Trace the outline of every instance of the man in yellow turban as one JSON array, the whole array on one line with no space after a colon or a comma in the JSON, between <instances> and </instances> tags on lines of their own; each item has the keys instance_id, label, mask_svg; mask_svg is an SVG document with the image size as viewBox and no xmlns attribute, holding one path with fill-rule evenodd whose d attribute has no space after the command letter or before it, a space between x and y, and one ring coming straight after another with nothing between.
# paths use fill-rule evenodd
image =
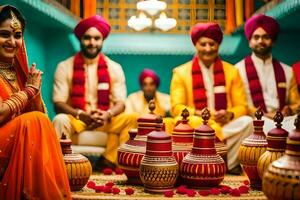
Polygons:
<instances>
[{"instance_id":1,"label":"man in yellow turban","mask_svg":"<svg viewBox=\"0 0 300 200\"><path fill-rule=\"evenodd\" d=\"M109 167L114 168L117 160L117 147L128 139L128 129L136 127L136 123L137 117L133 114L124 114L126 94L125 76L120 65L110 59L101 52L103 42L110 32L110 26L106 20L96 14L95 16L83 20L75 27L74 32L81 45L81 51L58 64L55 75L53 95L53 101L58 115L54 118L53 122L59 136L64 133L70 137L74 134L79 134L85 130L96 130L108 133L107 145L106 150L96 165L96 170L100 170L105 167Z\"/></svg>"},{"instance_id":2,"label":"man in yellow turban","mask_svg":"<svg viewBox=\"0 0 300 200\"><path fill-rule=\"evenodd\" d=\"M243 139L249 135L252 127L248 125L252 118L246 116L247 110L246 96L244 90L243 84L238 71L230 64L221 60L218 51L223 38L223 34L221 29L217 23L198 23L192 29L191 34L191 38L196 50L196 54L193 60L174 69L171 84L170 94L171 98L171 111L174 117L179 116L184 108L188 109L191 116L190 123L194 128L198 126L202 123L201 116L201 111L206 107L212 112L212 118L209 123L215 129L217 137L225 142L228 148L228 170L234 172L239 172L239 163L237 159L239 147Z\"/></svg>"}]
</instances>

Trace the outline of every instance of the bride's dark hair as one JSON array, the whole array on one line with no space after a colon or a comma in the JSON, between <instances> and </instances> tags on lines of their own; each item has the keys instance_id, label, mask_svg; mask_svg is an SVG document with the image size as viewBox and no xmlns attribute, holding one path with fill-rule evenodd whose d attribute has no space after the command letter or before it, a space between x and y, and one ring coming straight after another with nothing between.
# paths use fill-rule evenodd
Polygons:
<instances>
[{"instance_id":1,"label":"bride's dark hair","mask_svg":"<svg viewBox=\"0 0 300 200\"><path fill-rule=\"evenodd\" d=\"M22 31L24 31L25 27L25 19L19 11L18 9L12 6L8 5L4 5L4 6L0 13L0 24L2 24L5 20L9 19L13 19L12 18L11 12L15 13L14 14L20 22L22 26Z\"/></svg>"}]
</instances>

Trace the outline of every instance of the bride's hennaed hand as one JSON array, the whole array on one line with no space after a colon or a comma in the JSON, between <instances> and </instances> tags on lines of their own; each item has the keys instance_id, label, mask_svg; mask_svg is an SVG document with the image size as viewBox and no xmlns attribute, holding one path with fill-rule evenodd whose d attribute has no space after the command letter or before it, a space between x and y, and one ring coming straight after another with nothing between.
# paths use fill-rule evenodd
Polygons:
<instances>
[{"instance_id":1,"label":"bride's hennaed hand","mask_svg":"<svg viewBox=\"0 0 300 200\"><path fill-rule=\"evenodd\" d=\"M40 89L41 85L42 78L43 72L36 68L36 64L34 63L33 63L29 71L27 83L27 86L30 87L34 88L36 93L38 93Z\"/></svg>"}]
</instances>

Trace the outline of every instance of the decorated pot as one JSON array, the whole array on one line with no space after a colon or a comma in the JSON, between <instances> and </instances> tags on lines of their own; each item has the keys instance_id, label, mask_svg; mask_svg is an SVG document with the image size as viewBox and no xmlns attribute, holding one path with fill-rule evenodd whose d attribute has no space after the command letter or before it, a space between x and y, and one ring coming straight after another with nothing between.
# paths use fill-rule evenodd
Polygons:
<instances>
[{"instance_id":1,"label":"decorated pot","mask_svg":"<svg viewBox=\"0 0 300 200\"><path fill-rule=\"evenodd\" d=\"M191 151L193 144L193 138L194 128L191 127L188 123L188 119L189 113L187 109L185 108L182 112L181 116L184 118L178 122L177 126L173 129L172 136L172 142L173 140L172 146L173 154L179 166L180 166L182 159Z\"/></svg>"},{"instance_id":2,"label":"decorated pot","mask_svg":"<svg viewBox=\"0 0 300 200\"><path fill-rule=\"evenodd\" d=\"M263 191L269 200L275 200L281 199L290 200L300 200L300 112L295 121L296 129L289 134L287 141L287 146L284 155L275 161L271 163L266 171L263 176Z\"/></svg>"},{"instance_id":3,"label":"decorated pot","mask_svg":"<svg viewBox=\"0 0 300 200\"><path fill-rule=\"evenodd\" d=\"M171 136L166 133L162 131L152 131L147 137L146 153L141 162L140 167L140 176L143 183L145 192L154 193L163 193L167 191L172 190L176 181L178 174L178 164L172 152L172 143Z\"/></svg>"},{"instance_id":4,"label":"decorated pot","mask_svg":"<svg viewBox=\"0 0 300 200\"><path fill-rule=\"evenodd\" d=\"M279 158L284 155L288 133L287 131L281 128L282 124L281 123L283 120L283 116L281 112L277 111L274 117L274 122L276 122L276 128L273 129L268 132L267 139L268 146L267 147L267 151L259 158L257 166L259 175L261 179L263 176L263 174L269 165L271 163Z\"/></svg>"},{"instance_id":5,"label":"decorated pot","mask_svg":"<svg viewBox=\"0 0 300 200\"><path fill-rule=\"evenodd\" d=\"M228 149L225 143L223 142L216 136L215 139L215 146L217 153L221 156L225 163L226 168L227 170L227 157Z\"/></svg>"},{"instance_id":6,"label":"decorated pot","mask_svg":"<svg viewBox=\"0 0 300 200\"><path fill-rule=\"evenodd\" d=\"M192 151L185 156L180 167L180 175L186 184L191 187L197 188L201 188L214 187L218 186L223 179L226 171L225 163L221 156L217 154L215 146L215 131L209 126L207 124L210 117L210 113L206 108L202 114L203 123L204 124L195 129L193 143Z\"/></svg>"},{"instance_id":7,"label":"decorated pot","mask_svg":"<svg viewBox=\"0 0 300 200\"><path fill-rule=\"evenodd\" d=\"M76 153L72 153L72 151L71 147L72 141L69 139L67 139L65 134L62 134L62 136L60 140L61 148L62 148L63 158L66 166L69 183L71 190L72 191L76 191L80 190L85 186L88 181L90 176L92 173L92 167L89 160L84 156L80 154Z\"/></svg>"},{"instance_id":8,"label":"decorated pot","mask_svg":"<svg viewBox=\"0 0 300 200\"><path fill-rule=\"evenodd\" d=\"M128 177L128 184L142 184L139 174L139 169L141 161L146 151L146 145L147 135L152 131L156 130L156 128L162 129L160 128L163 126L162 121L162 117L156 116L153 112L155 108L155 104L152 99L149 103L149 107L150 113L146 114L142 116L137 120L138 124L138 129L133 129L129 131L130 139L125 143L120 146L118 150L118 163L120 167Z\"/></svg>"},{"instance_id":9,"label":"decorated pot","mask_svg":"<svg viewBox=\"0 0 300 200\"><path fill-rule=\"evenodd\" d=\"M258 173L257 166L258 161L261 155L266 152L267 146L267 142L266 137L263 131L263 129L264 121L262 120L261 119L263 115L261 108L260 108L256 111L255 115L257 119L253 121L254 131L251 135L244 140L243 141L240 147L238 157L243 169L247 175L250 181L250 185L253 189L260 190L261 190L262 185L262 181Z\"/></svg>"}]
</instances>

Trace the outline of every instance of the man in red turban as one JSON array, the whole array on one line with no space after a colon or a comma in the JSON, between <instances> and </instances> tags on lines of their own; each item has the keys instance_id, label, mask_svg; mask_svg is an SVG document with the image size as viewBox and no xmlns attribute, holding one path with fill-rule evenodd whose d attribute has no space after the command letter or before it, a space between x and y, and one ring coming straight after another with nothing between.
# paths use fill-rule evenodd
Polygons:
<instances>
[{"instance_id":1,"label":"man in red turban","mask_svg":"<svg viewBox=\"0 0 300 200\"><path fill-rule=\"evenodd\" d=\"M113 61L101 52L103 43L110 31L110 26L106 20L96 14L95 16L80 21L73 31L80 42L81 50L73 56L59 63L56 70L54 82L53 96L53 100L57 114L53 122L59 137L64 133L71 138L75 135L81 134L82 143L97 144L101 144L106 143L106 150L102 155L94 169L99 170L105 167L114 168L117 160L117 149L120 144L125 142L128 138L128 129L136 127L136 115L124 114L125 106L126 92L125 77L121 66L117 63ZM108 134L107 141L93 141L101 139L106 140L104 132ZM93 135L85 130L96 131Z\"/></svg>"},{"instance_id":2,"label":"man in red turban","mask_svg":"<svg viewBox=\"0 0 300 200\"><path fill-rule=\"evenodd\" d=\"M259 107L261 107L265 113L265 119L264 132L267 133L270 129L274 128L274 123L272 119L278 109L286 116L294 115L299 103L299 95L297 91L297 87L294 74L291 67L279 61L272 56L272 49L280 29L278 23L274 18L261 14L259 15L255 15L246 21L245 26L245 35L249 42L249 46L252 50L252 54L247 56L236 65L236 66L240 73L243 80L246 91L250 115L254 115L255 110ZM285 120L282 125L288 130L293 129L293 124L294 118L285 117Z\"/></svg>"},{"instance_id":3,"label":"man in red turban","mask_svg":"<svg viewBox=\"0 0 300 200\"><path fill-rule=\"evenodd\" d=\"M158 91L158 88L160 84L160 79L159 77L153 70L145 68L141 73L139 77L139 80L140 86L142 90L133 93L129 95L126 101L126 112L131 113L137 113L140 115L144 114L149 113L148 102L154 98L156 107L154 111L155 114L165 117L169 115L170 105L170 98L168 94L162 93Z\"/></svg>"},{"instance_id":4,"label":"man in red turban","mask_svg":"<svg viewBox=\"0 0 300 200\"><path fill-rule=\"evenodd\" d=\"M194 128L199 126L202 122L201 117L202 110L207 107L211 112L212 116L210 124L216 131L217 137L226 143L228 147L228 169L235 174L240 172L239 164L237 159L239 146L243 138L249 135L251 127L247 125L252 119L246 115L247 111L246 97L241 79L237 70L230 64L220 59L218 51L223 38L223 34L219 25L215 23L199 23L194 26L191 31L191 38L196 50L196 54L193 60L178 67L173 70L170 93L171 99L171 110L176 122L176 117L180 116L183 109L186 108L189 110L190 116L189 122Z\"/></svg>"}]
</instances>

